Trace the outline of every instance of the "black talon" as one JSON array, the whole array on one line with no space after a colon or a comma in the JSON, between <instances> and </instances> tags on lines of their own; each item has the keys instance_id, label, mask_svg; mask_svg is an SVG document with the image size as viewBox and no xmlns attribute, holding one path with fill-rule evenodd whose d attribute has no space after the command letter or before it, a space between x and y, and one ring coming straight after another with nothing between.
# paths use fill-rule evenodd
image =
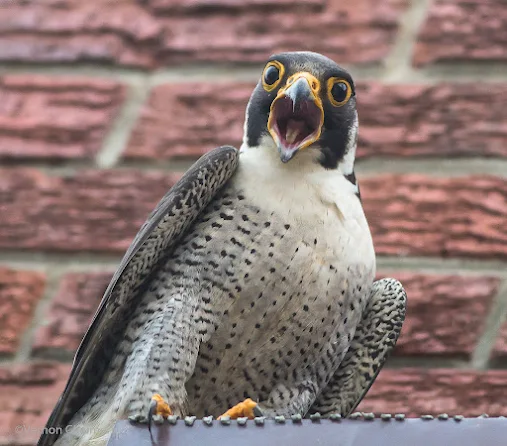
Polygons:
<instances>
[{"instance_id":1,"label":"black talon","mask_svg":"<svg viewBox=\"0 0 507 446\"><path fill-rule=\"evenodd\" d=\"M253 412L256 417L260 417L264 416L262 411L257 404L253 409Z\"/></svg>"},{"instance_id":2,"label":"black talon","mask_svg":"<svg viewBox=\"0 0 507 446\"><path fill-rule=\"evenodd\" d=\"M155 440L154 440L152 431L151 427L153 422L153 415L155 414L158 402L154 399L152 399L150 405L148 415L148 427L152 444L156 444Z\"/></svg>"}]
</instances>

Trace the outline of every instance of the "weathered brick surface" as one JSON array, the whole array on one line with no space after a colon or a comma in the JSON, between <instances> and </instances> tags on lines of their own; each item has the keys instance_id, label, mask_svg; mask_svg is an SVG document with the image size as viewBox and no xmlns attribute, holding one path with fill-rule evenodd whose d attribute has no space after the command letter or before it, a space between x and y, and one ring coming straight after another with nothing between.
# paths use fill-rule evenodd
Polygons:
<instances>
[{"instance_id":1,"label":"weathered brick surface","mask_svg":"<svg viewBox=\"0 0 507 446\"><path fill-rule=\"evenodd\" d=\"M358 157L385 156L493 156L506 157L507 122L507 84L385 85L374 83L358 83L358 107L360 119L360 135ZM211 148L224 144L240 145L242 136L245 108L254 83L186 83L161 85L154 89L135 129L125 154L126 158L170 159L175 157L200 155Z\"/></svg>"},{"instance_id":2,"label":"weathered brick surface","mask_svg":"<svg viewBox=\"0 0 507 446\"><path fill-rule=\"evenodd\" d=\"M360 119L360 137L358 153L360 157L385 155L390 156L432 156L439 157L462 156L479 157L492 156L507 157L507 146L505 142L507 135L507 111L504 105L507 100L507 84L484 84L478 83L419 85L383 85L379 83L361 83L358 95L358 111Z\"/></svg>"},{"instance_id":3,"label":"weathered brick surface","mask_svg":"<svg viewBox=\"0 0 507 446\"><path fill-rule=\"evenodd\" d=\"M400 14L404 11L406 0L388 0L380 3L375 0L358 0L352 3L335 0L326 2L322 0L301 1L253 0L238 2L228 0L176 2L172 0L150 0L146 1L126 0L113 4L108 0L85 2L77 0L39 0L35 2L9 2L9 7L2 10L2 24L0 28L0 60L35 62L89 62L114 63L149 67L180 62L211 61L261 61L274 52L282 50L298 50L307 49L326 53L343 63L380 61L388 52L395 37Z\"/></svg>"},{"instance_id":4,"label":"weathered brick surface","mask_svg":"<svg viewBox=\"0 0 507 446\"><path fill-rule=\"evenodd\" d=\"M36 304L43 295L45 284L45 276L41 273L30 271L17 270L0 266L0 354L15 354L22 335L31 322Z\"/></svg>"},{"instance_id":5,"label":"weathered brick surface","mask_svg":"<svg viewBox=\"0 0 507 446\"><path fill-rule=\"evenodd\" d=\"M47 311L36 334L33 351L35 355L42 356L49 350L63 350L70 353L74 353L89 325L112 275L112 271L99 273L68 273L63 279L56 294Z\"/></svg>"},{"instance_id":6,"label":"weathered brick surface","mask_svg":"<svg viewBox=\"0 0 507 446\"><path fill-rule=\"evenodd\" d=\"M475 61L507 61L507 36L505 32L505 24L507 20L507 13L504 0L437 0L432 2L427 19L421 30L415 50L414 61L415 65L421 65L434 62Z\"/></svg>"},{"instance_id":7,"label":"weathered brick surface","mask_svg":"<svg viewBox=\"0 0 507 446\"><path fill-rule=\"evenodd\" d=\"M434 275L406 272L398 272L389 274L379 273L380 277L394 277L402 282L408 295L407 314L400 337L398 340L394 354L398 356L409 355L419 355L468 356L472 353L477 342L484 329L484 321L490 309L491 302L497 291L500 282L499 278L491 277L447 275Z\"/></svg>"},{"instance_id":8,"label":"weathered brick surface","mask_svg":"<svg viewBox=\"0 0 507 446\"><path fill-rule=\"evenodd\" d=\"M179 175L172 173L131 170L99 171L86 170L64 178L49 176L33 169L4 169L0 173L0 205L4 207L6 218L0 221L0 248L25 248L70 251L78 250L123 252L150 211ZM479 176L443 179L417 175L385 175L361 180L365 209L373 234L377 253L383 255L402 255L463 256L507 259L507 230L504 224L507 214L507 181L500 178Z\"/></svg>"},{"instance_id":9,"label":"weathered brick surface","mask_svg":"<svg viewBox=\"0 0 507 446\"><path fill-rule=\"evenodd\" d=\"M507 415L507 371L503 370L482 372L469 370L445 369L400 369L394 370L383 369L365 398L358 408L359 411L381 413L396 413L403 412L411 416L418 416L422 414L431 414L435 415L440 413L457 414L462 414L466 416L478 416L484 413L494 416Z\"/></svg>"},{"instance_id":10,"label":"weathered brick surface","mask_svg":"<svg viewBox=\"0 0 507 446\"><path fill-rule=\"evenodd\" d=\"M385 175L364 179L361 184L364 207L374 239L377 255L424 255L444 257L473 257L507 259L507 229L505 223L507 216L507 183L505 179L486 176L475 176L452 178L432 178L417 174Z\"/></svg>"},{"instance_id":11,"label":"weathered brick surface","mask_svg":"<svg viewBox=\"0 0 507 446\"><path fill-rule=\"evenodd\" d=\"M502 326L499 333L497 338L493 349L492 356L496 358L507 358L507 320Z\"/></svg>"},{"instance_id":12,"label":"weathered brick surface","mask_svg":"<svg viewBox=\"0 0 507 446\"><path fill-rule=\"evenodd\" d=\"M136 170L106 171L83 170L65 177L50 176L33 169L6 169L0 171L0 206L5 210L4 217L0 222L0 246L13 249L28 248L67 251L79 250L100 252L109 251L123 252L127 248L136 232L159 200L176 180L177 175L173 173L134 171Z\"/></svg>"},{"instance_id":13,"label":"weathered brick surface","mask_svg":"<svg viewBox=\"0 0 507 446\"><path fill-rule=\"evenodd\" d=\"M187 83L183 84L164 84L153 89L148 102L144 107L137 125L134 130L125 154L129 158L169 159L177 157L199 156L211 149L220 145L229 144L239 147L242 137L246 105L254 84L204 83Z\"/></svg>"},{"instance_id":14,"label":"weathered brick surface","mask_svg":"<svg viewBox=\"0 0 507 446\"><path fill-rule=\"evenodd\" d=\"M45 425L48 417L65 385L71 366L52 363L34 363L12 366L0 366L0 445L30 446L36 443L42 429Z\"/></svg>"},{"instance_id":15,"label":"weathered brick surface","mask_svg":"<svg viewBox=\"0 0 507 446\"><path fill-rule=\"evenodd\" d=\"M119 83L102 80L52 77L28 75L11 76L0 77L0 159L54 159L89 158L97 152L124 96L124 89Z\"/></svg>"}]
</instances>

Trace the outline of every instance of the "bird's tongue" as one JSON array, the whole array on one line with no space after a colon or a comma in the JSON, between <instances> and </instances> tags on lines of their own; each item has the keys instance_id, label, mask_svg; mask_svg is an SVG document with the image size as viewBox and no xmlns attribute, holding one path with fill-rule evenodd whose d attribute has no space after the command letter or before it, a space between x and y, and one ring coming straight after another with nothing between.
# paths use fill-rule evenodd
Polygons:
<instances>
[{"instance_id":1,"label":"bird's tongue","mask_svg":"<svg viewBox=\"0 0 507 446\"><path fill-rule=\"evenodd\" d=\"M287 123L285 139L288 144L292 144L305 138L308 134L308 126L304 120L289 119Z\"/></svg>"}]
</instances>

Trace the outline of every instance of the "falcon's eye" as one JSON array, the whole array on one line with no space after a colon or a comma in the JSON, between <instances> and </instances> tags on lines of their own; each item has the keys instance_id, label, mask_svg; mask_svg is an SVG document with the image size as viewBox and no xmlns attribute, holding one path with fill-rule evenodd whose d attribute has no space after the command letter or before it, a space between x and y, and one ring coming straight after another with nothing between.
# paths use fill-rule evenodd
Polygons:
<instances>
[{"instance_id":1,"label":"falcon's eye","mask_svg":"<svg viewBox=\"0 0 507 446\"><path fill-rule=\"evenodd\" d=\"M333 105L338 107L343 105L347 103L350 98L352 94L352 89L350 85L346 80L338 78L330 78L327 83L328 85L328 97L330 101Z\"/></svg>"},{"instance_id":2,"label":"falcon's eye","mask_svg":"<svg viewBox=\"0 0 507 446\"><path fill-rule=\"evenodd\" d=\"M267 64L264 70L262 78L262 83L265 90L269 92L273 90L279 83L284 73L284 68L282 64L277 61L272 61Z\"/></svg>"},{"instance_id":3,"label":"falcon's eye","mask_svg":"<svg viewBox=\"0 0 507 446\"><path fill-rule=\"evenodd\" d=\"M273 65L270 65L266 70L264 74L264 80L267 85L271 85L275 83L279 78L279 69Z\"/></svg>"}]
</instances>

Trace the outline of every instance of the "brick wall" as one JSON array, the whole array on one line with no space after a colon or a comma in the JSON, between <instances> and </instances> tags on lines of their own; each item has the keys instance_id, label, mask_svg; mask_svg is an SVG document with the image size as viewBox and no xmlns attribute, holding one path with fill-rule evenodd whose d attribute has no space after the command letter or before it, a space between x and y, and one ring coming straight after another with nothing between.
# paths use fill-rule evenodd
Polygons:
<instances>
[{"instance_id":1,"label":"brick wall","mask_svg":"<svg viewBox=\"0 0 507 446\"><path fill-rule=\"evenodd\" d=\"M155 203L197 156L216 145L240 142L245 104L266 57L279 50L310 49L327 54L350 69L359 83L360 143L358 173L378 255L379 276L390 274L404 281L410 298L407 319L395 354L360 407L362 411L423 413L507 414L507 175L507 12L503 0L244 0L185 0L0 0L0 444L32 444L65 383L74 351L124 250Z\"/></svg>"}]
</instances>

